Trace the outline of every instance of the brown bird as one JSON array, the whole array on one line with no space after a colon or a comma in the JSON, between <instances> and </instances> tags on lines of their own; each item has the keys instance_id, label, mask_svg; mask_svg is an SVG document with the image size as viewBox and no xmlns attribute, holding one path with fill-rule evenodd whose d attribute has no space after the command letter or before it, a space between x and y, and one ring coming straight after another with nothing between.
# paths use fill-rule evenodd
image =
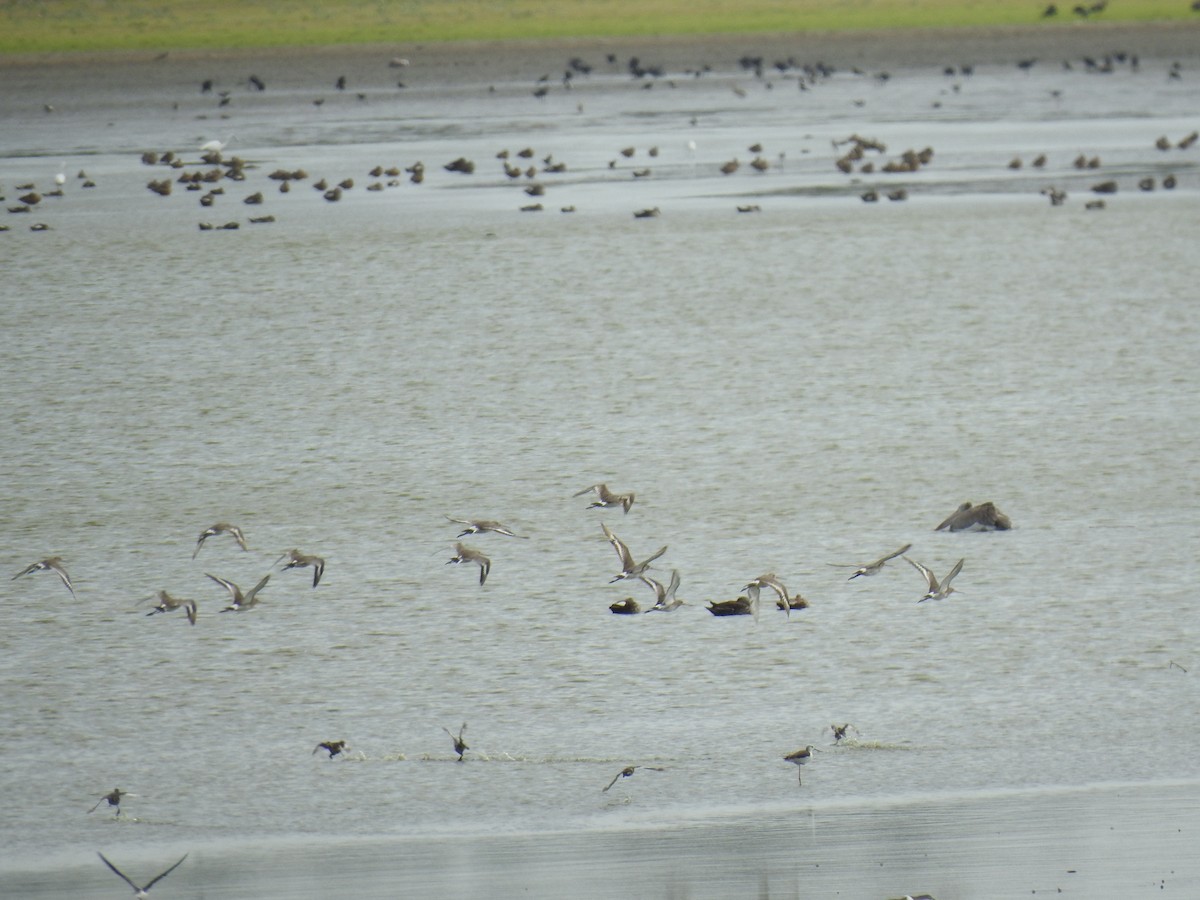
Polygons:
<instances>
[{"instance_id":1,"label":"brown bird","mask_svg":"<svg viewBox=\"0 0 1200 900\"><path fill-rule=\"evenodd\" d=\"M597 508L609 508L620 505L624 513L628 513L635 500L635 492L619 493L613 492L603 482L588 487L574 494L577 497L590 492L596 492L597 499L589 504L588 509Z\"/></svg>"},{"instance_id":2,"label":"brown bird","mask_svg":"<svg viewBox=\"0 0 1200 900\"><path fill-rule=\"evenodd\" d=\"M936 527L936 531L946 530L953 531L999 531L1011 529L1012 524L1009 518L998 510L991 501L975 505L968 501L960 505L957 510Z\"/></svg>"},{"instance_id":3,"label":"brown bird","mask_svg":"<svg viewBox=\"0 0 1200 900\"><path fill-rule=\"evenodd\" d=\"M491 560L478 550L469 547L457 541L454 545L456 555L445 563L448 564L474 563L480 567L480 574L479 583L483 586L490 571Z\"/></svg>"},{"instance_id":4,"label":"brown bird","mask_svg":"<svg viewBox=\"0 0 1200 900\"><path fill-rule=\"evenodd\" d=\"M607 539L617 553L622 565L622 571L612 579L610 583L629 578L641 576L653 561L657 559L665 553L668 548L665 544L648 558L640 562L635 562L628 548L603 522L602 529Z\"/></svg>"},{"instance_id":5,"label":"brown bird","mask_svg":"<svg viewBox=\"0 0 1200 900\"><path fill-rule=\"evenodd\" d=\"M217 523L203 531L199 537L192 557L194 560L205 541L210 537L222 534L229 534L234 538L243 551L247 551L248 549L243 533L237 526L226 523Z\"/></svg>"},{"instance_id":6,"label":"brown bird","mask_svg":"<svg viewBox=\"0 0 1200 900\"><path fill-rule=\"evenodd\" d=\"M602 789L602 792L607 792L618 780L632 776L637 769L645 769L655 771L664 771L663 767L659 767L640 765L628 766L624 768L614 776L607 786Z\"/></svg>"},{"instance_id":7,"label":"brown bird","mask_svg":"<svg viewBox=\"0 0 1200 900\"><path fill-rule=\"evenodd\" d=\"M313 571L312 587L316 588L322 576L325 566L325 560L317 556L304 554L296 549L291 549L279 557L278 562L286 558L288 562L282 567L281 571L297 568L311 567Z\"/></svg>"},{"instance_id":8,"label":"brown bird","mask_svg":"<svg viewBox=\"0 0 1200 900\"><path fill-rule=\"evenodd\" d=\"M41 570L52 571L58 575L73 597L76 597L70 578L63 565L61 557L54 556L35 562L13 576L11 580L15 580L27 574Z\"/></svg>"}]
</instances>

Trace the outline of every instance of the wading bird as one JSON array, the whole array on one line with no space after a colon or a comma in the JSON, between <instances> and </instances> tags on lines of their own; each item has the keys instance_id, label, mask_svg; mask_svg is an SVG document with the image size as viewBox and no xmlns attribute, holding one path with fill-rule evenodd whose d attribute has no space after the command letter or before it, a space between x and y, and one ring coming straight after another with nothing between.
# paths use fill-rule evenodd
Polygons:
<instances>
[{"instance_id":1,"label":"wading bird","mask_svg":"<svg viewBox=\"0 0 1200 900\"><path fill-rule=\"evenodd\" d=\"M464 722L460 728L458 735L456 736L443 726L443 730L450 736L453 742L454 751L458 754L458 761L462 762L464 753L469 747L465 742L463 736L468 725Z\"/></svg>"},{"instance_id":2,"label":"wading bird","mask_svg":"<svg viewBox=\"0 0 1200 900\"><path fill-rule=\"evenodd\" d=\"M878 559L873 562L856 566L852 564L828 564L837 567L856 567L856 571L847 580L852 580L857 577L864 576L872 576L879 573L887 562L906 553L913 545L909 543L895 551Z\"/></svg>"},{"instance_id":3,"label":"wading bird","mask_svg":"<svg viewBox=\"0 0 1200 900\"><path fill-rule=\"evenodd\" d=\"M517 535L505 526L495 520L468 520L458 519L446 516L449 521L467 526L457 537L486 532L492 532L503 535L524 538L528 536Z\"/></svg>"},{"instance_id":4,"label":"wading bird","mask_svg":"<svg viewBox=\"0 0 1200 900\"><path fill-rule=\"evenodd\" d=\"M1012 529L1011 520L997 509L991 501L975 505L968 501L960 505L958 509L937 526L935 530L964 531L999 531Z\"/></svg>"},{"instance_id":5,"label":"wading bird","mask_svg":"<svg viewBox=\"0 0 1200 900\"><path fill-rule=\"evenodd\" d=\"M270 574L264 576L256 586L244 594L239 586L230 581L211 574L206 573L207 577L224 587L231 594L231 605L221 610L221 612L230 611L239 612L251 608L257 604L257 595L270 579Z\"/></svg>"},{"instance_id":6,"label":"wading bird","mask_svg":"<svg viewBox=\"0 0 1200 900\"><path fill-rule=\"evenodd\" d=\"M479 583L483 586L490 571L491 560L481 552L473 548L468 547L460 542L456 542L454 546L456 554L446 564L453 564L472 563L478 565L480 569Z\"/></svg>"},{"instance_id":7,"label":"wading bird","mask_svg":"<svg viewBox=\"0 0 1200 900\"><path fill-rule=\"evenodd\" d=\"M611 492L605 483L599 483L588 487L572 495L578 497L593 491L598 497L588 505L587 509L598 508L606 508L621 506L626 514L635 501L634 492L622 493Z\"/></svg>"},{"instance_id":8,"label":"wading bird","mask_svg":"<svg viewBox=\"0 0 1200 900\"><path fill-rule=\"evenodd\" d=\"M327 751L329 755L329 760L345 752L350 749L348 743L342 739L338 741L332 741L322 742L318 744L310 755L314 755L319 751L323 749Z\"/></svg>"},{"instance_id":9,"label":"wading bird","mask_svg":"<svg viewBox=\"0 0 1200 900\"><path fill-rule=\"evenodd\" d=\"M315 588L323 575L325 560L317 556L303 554L296 549L291 549L279 557L276 562L287 559L287 563L282 567L281 571L298 568L311 567L313 571L312 587Z\"/></svg>"},{"instance_id":10,"label":"wading bird","mask_svg":"<svg viewBox=\"0 0 1200 900\"><path fill-rule=\"evenodd\" d=\"M907 557L903 557L925 577L927 584L927 593L917 601L920 602L931 600L943 600L956 591L951 585L951 581L960 573L965 559L960 559L940 583L932 571L925 566Z\"/></svg>"},{"instance_id":11,"label":"wading bird","mask_svg":"<svg viewBox=\"0 0 1200 900\"><path fill-rule=\"evenodd\" d=\"M632 776L637 769L645 769L655 771L665 771L662 767L638 765L636 766L629 766L624 768L614 776L612 780L601 790L606 793L618 780Z\"/></svg>"},{"instance_id":12,"label":"wading bird","mask_svg":"<svg viewBox=\"0 0 1200 900\"><path fill-rule=\"evenodd\" d=\"M87 812L92 813L102 804L107 802L108 806L116 808L115 818L120 816L120 803L122 798L126 796L136 796L129 792L120 790L118 787L111 792L101 797L93 807Z\"/></svg>"},{"instance_id":13,"label":"wading bird","mask_svg":"<svg viewBox=\"0 0 1200 900\"><path fill-rule=\"evenodd\" d=\"M205 541L210 537L222 534L230 534L236 541L243 551L247 551L248 549L243 533L237 526L226 523L218 523L206 529L199 535L193 555L194 560Z\"/></svg>"}]
</instances>

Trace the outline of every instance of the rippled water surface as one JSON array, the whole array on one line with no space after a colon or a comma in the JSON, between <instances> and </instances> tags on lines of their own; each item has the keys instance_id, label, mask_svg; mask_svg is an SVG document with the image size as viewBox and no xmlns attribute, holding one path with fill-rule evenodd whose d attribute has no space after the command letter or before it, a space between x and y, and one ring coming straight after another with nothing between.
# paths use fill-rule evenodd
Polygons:
<instances>
[{"instance_id":1,"label":"rippled water surface","mask_svg":"<svg viewBox=\"0 0 1200 900\"><path fill-rule=\"evenodd\" d=\"M1200 210L1200 148L1155 150L1200 126L1195 56L1118 62L1110 75L1045 59L1026 72L1003 58L952 77L932 65L827 59L837 70L799 91L797 69L754 77L729 52L697 79L676 68L647 88L592 49L593 73L562 89L557 56L423 81L421 62L389 70L387 54L268 63L261 94L246 89L246 71L201 60L126 65L102 80L70 66L5 71L0 186L6 207L65 172L64 196L3 217L3 552L10 574L47 555L63 556L79 600L47 572L0 582L0 728L7 736L3 854L10 870L87 865L87 884L117 885L88 855L99 845L153 870L190 848L232 859L253 842L364 837L433 841L410 871L426 895L520 893L519 883L424 882L459 837L670 828L717 848L709 819L787 817L798 834L821 809L1003 791L1197 783L1196 469L1200 444L1194 254ZM207 209L181 184L159 198L144 183L179 172L140 162L142 151L175 149L197 171L199 143L228 136L248 168ZM608 583L620 568L599 524L605 521L641 559L666 544L656 575L679 569L685 605L671 614L612 616L609 603L654 597L640 582ZM718 619L704 609L769 570L811 601L806 611ZM842 175L832 164L852 133L887 144L876 166L910 148L936 151L919 173ZM900 559L869 580L830 565L865 562L911 541L910 556L942 574L964 557L953 599L919 605L921 577ZM526 539L486 534L463 539L493 560L484 586L474 566L447 566L457 529L445 516L499 519ZM1016 526L1005 534L947 534L933 527L966 499L995 501ZM495 154L528 147L567 165L565 173L507 179ZM638 494L630 513L590 510L577 491L598 481ZM226 597L207 572L249 587L270 572L257 609L220 615ZM199 603L197 625L135 603L161 589ZM323 581L272 565L291 546L327 559ZM240 524L250 551L215 536L191 559L198 533L218 520ZM120 821L90 805L115 785L132 792ZM809 743L823 750L798 779L782 755ZM422 185L367 172L425 163ZM310 186L319 178L356 182L334 203ZM458 765L445 732L466 722L469 751ZM1093 183L1118 181L1103 210L1085 210ZM863 203L860 193L900 186L907 201ZM348 740L346 758L311 754L317 741ZM267 172L307 169L285 196ZM228 106L198 89L202 76L231 93ZM854 723L851 739L834 747L829 723ZM442 169L460 155L477 165L469 176ZM1070 195L1056 208L1037 192L1052 185ZM240 889L211 874L206 897ZM1102 159L1098 171L1073 168L1077 155ZM627 764L647 767L600 791Z\"/></svg>"}]
</instances>

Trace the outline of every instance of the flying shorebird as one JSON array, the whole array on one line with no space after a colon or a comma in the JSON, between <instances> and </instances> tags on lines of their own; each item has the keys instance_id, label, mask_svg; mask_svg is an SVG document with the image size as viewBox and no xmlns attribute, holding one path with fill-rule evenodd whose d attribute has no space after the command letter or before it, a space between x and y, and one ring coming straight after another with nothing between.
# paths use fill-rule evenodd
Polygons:
<instances>
[{"instance_id":1,"label":"flying shorebird","mask_svg":"<svg viewBox=\"0 0 1200 900\"><path fill-rule=\"evenodd\" d=\"M831 724L829 727L833 734L834 742L837 743L846 737L848 731L853 730L857 732L857 730L851 723L846 723L841 725Z\"/></svg>"},{"instance_id":2,"label":"flying shorebird","mask_svg":"<svg viewBox=\"0 0 1200 900\"><path fill-rule=\"evenodd\" d=\"M11 580L15 580L24 575L41 570L53 571L58 575L73 597L77 599L69 576L60 557L54 556L35 562L13 576Z\"/></svg>"},{"instance_id":3,"label":"flying shorebird","mask_svg":"<svg viewBox=\"0 0 1200 900\"><path fill-rule=\"evenodd\" d=\"M463 524L467 526L457 537L486 532L492 532L503 535L521 538L526 538L527 536L518 535L502 524L493 520L468 520L458 519L446 516L449 521L454 523Z\"/></svg>"},{"instance_id":4,"label":"flying shorebird","mask_svg":"<svg viewBox=\"0 0 1200 900\"><path fill-rule=\"evenodd\" d=\"M239 612L251 608L257 604L257 594L269 582L270 574L265 575L256 586L244 594L239 586L230 581L211 574L205 573L208 577L225 588L231 594L231 605L221 610L221 612L230 611Z\"/></svg>"},{"instance_id":5,"label":"flying shorebird","mask_svg":"<svg viewBox=\"0 0 1200 900\"><path fill-rule=\"evenodd\" d=\"M607 792L618 780L632 776L637 769L645 769L655 771L664 771L663 767L659 767L640 765L628 766L624 768L614 776L607 786L602 789L602 792Z\"/></svg>"},{"instance_id":6,"label":"flying shorebird","mask_svg":"<svg viewBox=\"0 0 1200 900\"><path fill-rule=\"evenodd\" d=\"M634 492L622 493L611 492L605 483L599 483L588 487L572 495L578 497L590 492L596 492L597 498L586 508L608 508L618 506L623 507L623 512L627 514L635 499Z\"/></svg>"},{"instance_id":7,"label":"flying shorebird","mask_svg":"<svg viewBox=\"0 0 1200 900\"><path fill-rule=\"evenodd\" d=\"M196 623L197 609L195 602L173 597L166 590L160 590L152 597L146 599L157 599L158 603L146 616L173 611L182 607L191 625Z\"/></svg>"},{"instance_id":8,"label":"flying shorebird","mask_svg":"<svg viewBox=\"0 0 1200 900\"><path fill-rule=\"evenodd\" d=\"M480 567L480 573L479 584L484 584L490 571L491 560L481 552L473 548L468 547L460 542L456 542L454 546L456 555L445 563L448 564L474 563Z\"/></svg>"},{"instance_id":9,"label":"flying shorebird","mask_svg":"<svg viewBox=\"0 0 1200 900\"><path fill-rule=\"evenodd\" d=\"M909 543L897 550L870 563L857 566L853 564L827 564L836 567L856 567L856 571L846 580L851 580L860 576L872 576L880 572L887 562L906 553L913 545Z\"/></svg>"},{"instance_id":10,"label":"flying shorebird","mask_svg":"<svg viewBox=\"0 0 1200 900\"><path fill-rule=\"evenodd\" d=\"M965 559L960 559L940 583L931 570L925 566L905 556L904 558L912 565L925 577L927 584L927 593L917 602L922 602L926 600L943 600L956 590L951 585L951 581L960 573Z\"/></svg>"},{"instance_id":11,"label":"flying shorebird","mask_svg":"<svg viewBox=\"0 0 1200 900\"><path fill-rule=\"evenodd\" d=\"M177 862L142 886L136 884L101 853L97 852L101 859L111 870L131 887L137 900L146 900L148 893L153 886L172 872L188 857L187 853Z\"/></svg>"},{"instance_id":12,"label":"flying shorebird","mask_svg":"<svg viewBox=\"0 0 1200 900\"><path fill-rule=\"evenodd\" d=\"M463 738L467 725L464 721L457 736L443 726L443 730L450 736L453 742L454 750L458 755L458 761L462 762L464 753L469 747L465 742Z\"/></svg>"},{"instance_id":13,"label":"flying shorebird","mask_svg":"<svg viewBox=\"0 0 1200 900\"><path fill-rule=\"evenodd\" d=\"M116 817L120 816L120 803L122 798L126 796L137 796L129 792L116 788L111 792L102 796L92 808L88 810L89 813L93 812L103 803L107 802L108 806L116 808Z\"/></svg>"},{"instance_id":14,"label":"flying shorebird","mask_svg":"<svg viewBox=\"0 0 1200 900\"><path fill-rule=\"evenodd\" d=\"M763 587L772 589L778 596L778 606L786 611L790 619L791 608L805 608L807 604L800 595L796 595L796 601L804 602L804 606L792 607L793 599L780 579L772 571L761 575L751 581L743 588L747 593L755 615L757 616L759 608L758 604L760 591Z\"/></svg>"},{"instance_id":15,"label":"flying shorebird","mask_svg":"<svg viewBox=\"0 0 1200 900\"><path fill-rule=\"evenodd\" d=\"M656 599L654 606L649 611L672 611L683 604L682 600L677 599L675 595L680 583L680 575L678 570L673 570L669 585L665 587L657 580L643 575L639 578L655 591Z\"/></svg>"},{"instance_id":16,"label":"flying shorebird","mask_svg":"<svg viewBox=\"0 0 1200 900\"><path fill-rule=\"evenodd\" d=\"M628 578L641 576L652 562L664 554L668 548L664 545L648 558L641 562L635 562L628 548L606 525L602 523L602 528L607 539L612 544L620 559L622 566L622 571L609 582L611 583Z\"/></svg>"},{"instance_id":17,"label":"flying shorebird","mask_svg":"<svg viewBox=\"0 0 1200 900\"><path fill-rule=\"evenodd\" d=\"M323 574L326 560L317 556L302 554L298 549L291 549L280 556L275 562L279 562L285 558L289 561L282 567L281 571L296 568L313 567L313 589L317 586Z\"/></svg>"},{"instance_id":18,"label":"flying shorebird","mask_svg":"<svg viewBox=\"0 0 1200 900\"><path fill-rule=\"evenodd\" d=\"M784 760L794 764L800 769L810 761L813 752L818 752L816 747L809 745L783 757ZM798 783L802 785L802 772L798 771Z\"/></svg>"},{"instance_id":19,"label":"flying shorebird","mask_svg":"<svg viewBox=\"0 0 1200 900\"><path fill-rule=\"evenodd\" d=\"M345 740L322 742L318 744L310 755L314 755L319 751L323 749L327 751L330 759L345 752L350 749L348 744Z\"/></svg>"},{"instance_id":20,"label":"flying shorebird","mask_svg":"<svg viewBox=\"0 0 1200 900\"><path fill-rule=\"evenodd\" d=\"M247 551L248 549L243 533L237 526L226 523L217 523L203 531L199 536L192 558L195 559L197 554L207 538L225 533L232 535L243 551Z\"/></svg>"},{"instance_id":21,"label":"flying shorebird","mask_svg":"<svg viewBox=\"0 0 1200 900\"><path fill-rule=\"evenodd\" d=\"M958 509L937 526L934 530L965 531L999 531L1012 529L1011 520L997 509L991 501L976 505L968 501L960 505Z\"/></svg>"}]
</instances>

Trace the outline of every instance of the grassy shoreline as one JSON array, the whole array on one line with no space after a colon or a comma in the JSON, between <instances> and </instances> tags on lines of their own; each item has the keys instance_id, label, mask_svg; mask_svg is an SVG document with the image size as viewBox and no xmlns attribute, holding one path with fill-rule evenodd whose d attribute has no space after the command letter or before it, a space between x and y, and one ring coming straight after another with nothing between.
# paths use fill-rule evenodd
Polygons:
<instances>
[{"instance_id":1,"label":"grassy shoreline","mask_svg":"<svg viewBox=\"0 0 1200 900\"><path fill-rule=\"evenodd\" d=\"M236 0L67 0L55 3L35 3L28 0L0 0L0 54L81 53L141 50L146 51L236 49L371 44L686 35L1009 26L1044 23L1049 27L1085 21L1070 11L1074 3L1060 2L1057 16L1042 18L1048 0L841 0L749 0L736 4L722 0L571 0L553 4L540 0L410 0L389 3L376 0L327 0L319 4L299 0L247 3ZM1122 0L1085 20L1112 23L1200 21L1186 0Z\"/></svg>"}]
</instances>

